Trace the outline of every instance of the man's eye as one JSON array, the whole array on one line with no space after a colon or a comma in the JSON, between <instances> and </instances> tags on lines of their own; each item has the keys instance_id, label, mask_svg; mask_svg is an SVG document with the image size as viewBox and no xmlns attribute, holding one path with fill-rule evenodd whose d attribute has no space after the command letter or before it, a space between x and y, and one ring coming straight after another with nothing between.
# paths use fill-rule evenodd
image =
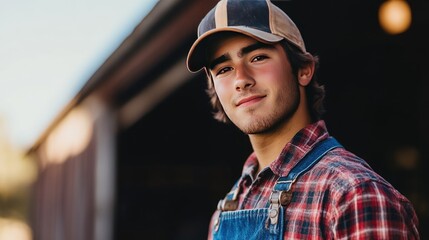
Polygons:
<instances>
[{"instance_id":1,"label":"man's eye","mask_svg":"<svg viewBox=\"0 0 429 240\"><path fill-rule=\"evenodd\" d=\"M267 57L263 55L261 55L254 57L252 60L252 62L255 62L263 60L267 58Z\"/></svg>"},{"instance_id":2,"label":"man's eye","mask_svg":"<svg viewBox=\"0 0 429 240\"><path fill-rule=\"evenodd\" d=\"M226 73L226 72L231 70L231 67L225 67L223 68L222 68L218 71L216 75L218 75Z\"/></svg>"}]
</instances>

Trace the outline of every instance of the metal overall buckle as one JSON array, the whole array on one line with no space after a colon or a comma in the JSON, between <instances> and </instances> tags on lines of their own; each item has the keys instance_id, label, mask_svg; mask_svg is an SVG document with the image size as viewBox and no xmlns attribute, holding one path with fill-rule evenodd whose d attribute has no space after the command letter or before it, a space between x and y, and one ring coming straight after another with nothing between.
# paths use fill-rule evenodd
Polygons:
<instances>
[{"instance_id":1,"label":"metal overall buckle","mask_svg":"<svg viewBox=\"0 0 429 240\"><path fill-rule=\"evenodd\" d=\"M292 197L292 192L288 191L278 191L274 190L271 194L270 199L270 206L268 210L269 212L269 217L267 220L266 225L268 228L268 221L269 219L269 223L273 225L277 224L279 215L280 207L280 206L284 206L288 205L291 201Z\"/></svg>"}]
</instances>

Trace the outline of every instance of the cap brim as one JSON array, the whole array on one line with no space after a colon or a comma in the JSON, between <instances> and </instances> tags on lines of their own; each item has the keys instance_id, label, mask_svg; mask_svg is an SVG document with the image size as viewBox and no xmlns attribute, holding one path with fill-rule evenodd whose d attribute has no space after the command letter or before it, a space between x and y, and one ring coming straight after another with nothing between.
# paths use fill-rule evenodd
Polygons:
<instances>
[{"instance_id":1,"label":"cap brim","mask_svg":"<svg viewBox=\"0 0 429 240\"><path fill-rule=\"evenodd\" d=\"M202 69L205 65L206 58L204 55L205 51L204 49L206 45L208 37L221 32L235 32L243 34L256 39L261 42L268 43L275 43L280 41L284 39L283 37L252 28L241 26L235 26L229 27L218 28L208 31L199 37L193 44L189 51L187 58L187 66L190 72L196 72Z\"/></svg>"}]
</instances>

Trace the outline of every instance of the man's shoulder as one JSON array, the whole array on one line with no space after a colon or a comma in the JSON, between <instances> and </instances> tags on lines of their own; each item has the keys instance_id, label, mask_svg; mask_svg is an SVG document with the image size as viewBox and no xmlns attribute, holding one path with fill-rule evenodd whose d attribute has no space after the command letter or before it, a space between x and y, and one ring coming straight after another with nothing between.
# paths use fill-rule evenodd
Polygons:
<instances>
[{"instance_id":1,"label":"man's shoulder","mask_svg":"<svg viewBox=\"0 0 429 240\"><path fill-rule=\"evenodd\" d=\"M365 160L351 152L343 148L337 148L327 153L312 170L314 174L318 175L321 179L325 179L329 184L337 189L342 189L346 191L364 184L370 182L377 184L384 185L391 188L391 184L387 181L379 174L371 168L371 167Z\"/></svg>"}]
</instances>

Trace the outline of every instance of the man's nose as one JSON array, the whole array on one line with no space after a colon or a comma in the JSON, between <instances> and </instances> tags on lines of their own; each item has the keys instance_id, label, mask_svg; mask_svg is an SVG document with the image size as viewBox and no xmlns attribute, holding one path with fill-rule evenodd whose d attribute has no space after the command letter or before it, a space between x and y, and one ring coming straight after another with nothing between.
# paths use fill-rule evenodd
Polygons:
<instances>
[{"instance_id":1,"label":"man's nose","mask_svg":"<svg viewBox=\"0 0 429 240\"><path fill-rule=\"evenodd\" d=\"M255 83L254 79L251 73L247 67L243 64L238 65L240 66L236 66L236 75L235 84L236 90L240 91L241 90L252 87Z\"/></svg>"}]
</instances>

